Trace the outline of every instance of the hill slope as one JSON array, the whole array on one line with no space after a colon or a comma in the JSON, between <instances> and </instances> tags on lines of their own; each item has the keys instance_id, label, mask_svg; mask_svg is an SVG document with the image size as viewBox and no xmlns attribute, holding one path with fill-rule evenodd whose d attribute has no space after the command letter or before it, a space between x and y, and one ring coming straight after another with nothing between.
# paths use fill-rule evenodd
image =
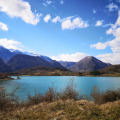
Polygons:
<instances>
[{"instance_id":1,"label":"hill slope","mask_svg":"<svg viewBox=\"0 0 120 120\"><path fill-rule=\"evenodd\" d=\"M99 70L100 74L104 76L120 76L120 65L113 65L109 66L103 69Z\"/></svg>"},{"instance_id":2,"label":"hill slope","mask_svg":"<svg viewBox=\"0 0 120 120\"><path fill-rule=\"evenodd\" d=\"M14 71L21 70L22 69L35 67L42 66L49 67L60 68L64 68L61 64L56 61L54 61L48 62L40 57L25 55L15 55L11 60L7 62L7 65Z\"/></svg>"},{"instance_id":3,"label":"hill slope","mask_svg":"<svg viewBox=\"0 0 120 120\"><path fill-rule=\"evenodd\" d=\"M12 77L14 74L15 76L19 75L19 76L23 75L34 76L74 76L78 74L74 72L72 72L70 71L65 68L58 68L48 67L38 66L40 67L36 67L28 68L17 71L11 73Z\"/></svg>"},{"instance_id":4,"label":"hill slope","mask_svg":"<svg viewBox=\"0 0 120 120\"><path fill-rule=\"evenodd\" d=\"M88 56L78 62L73 66L69 67L70 70L78 72L85 72L92 71L105 68L106 67L110 65L99 60L92 56Z\"/></svg>"},{"instance_id":5,"label":"hill slope","mask_svg":"<svg viewBox=\"0 0 120 120\"><path fill-rule=\"evenodd\" d=\"M12 68L13 71L20 70L21 69L33 67L42 66L46 66L51 67L51 64L48 62L44 60L40 57L31 56L27 55L18 55L14 56L10 61L8 61L7 65Z\"/></svg>"},{"instance_id":6,"label":"hill slope","mask_svg":"<svg viewBox=\"0 0 120 120\"><path fill-rule=\"evenodd\" d=\"M0 59L0 72L4 72L2 73L7 72L11 72L11 69L3 62L4 61Z\"/></svg>"},{"instance_id":7,"label":"hill slope","mask_svg":"<svg viewBox=\"0 0 120 120\"><path fill-rule=\"evenodd\" d=\"M49 63L53 66L51 67L62 68L66 68L63 66L58 62L54 60L53 60Z\"/></svg>"}]
</instances>

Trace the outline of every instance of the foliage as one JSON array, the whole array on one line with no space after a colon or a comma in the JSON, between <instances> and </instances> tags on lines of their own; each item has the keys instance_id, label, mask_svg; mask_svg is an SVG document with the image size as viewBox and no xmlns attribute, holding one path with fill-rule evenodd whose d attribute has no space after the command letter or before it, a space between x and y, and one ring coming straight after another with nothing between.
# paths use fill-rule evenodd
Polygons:
<instances>
[{"instance_id":1,"label":"foliage","mask_svg":"<svg viewBox=\"0 0 120 120\"><path fill-rule=\"evenodd\" d=\"M90 72L90 75L94 75L95 76L100 75L100 72L98 71L94 71Z\"/></svg>"}]
</instances>

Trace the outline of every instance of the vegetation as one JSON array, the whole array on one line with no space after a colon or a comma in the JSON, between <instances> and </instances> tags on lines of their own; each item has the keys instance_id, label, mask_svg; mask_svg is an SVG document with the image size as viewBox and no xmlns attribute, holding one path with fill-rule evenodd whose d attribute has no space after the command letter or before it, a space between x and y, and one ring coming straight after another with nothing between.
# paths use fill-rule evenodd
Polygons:
<instances>
[{"instance_id":1,"label":"vegetation","mask_svg":"<svg viewBox=\"0 0 120 120\"><path fill-rule=\"evenodd\" d=\"M92 96L94 101L89 101L84 99L80 96L78 91L76 91L73 79L66 87L63 91L59 92L57 92L57 90L54 86L50 87L48 91L43 95L44 94L37 94L33 96L28 95L28 102L18 103L16 98L15 98L14 94L18 87L10 94L6 94L5 90L1 86L0 91L0 119L3 120L9 120L7 119L16 120L22 120L27 119L31 120L35 119L42 120L55 120L53 119L60 120L99 120L97 119L104 120L119 120L120 118L120 90L111 91L107 91L103 93L100 93L98 87L96 86L92 89L91 96Z\"/></svg>"},{"instance_id":2,"label":"vegetation","mask_svg":"<svg viewBox=\"0 0 120 120\"><path fill-rule=\"evenodd\" d=\"M95 103L98 104L104 104L108 102L113 102L119 100L120 100L120 89L116 90L108 90L105 92L100 93L99 90L100 89L96 86L95 86L92 91L91 94L91 95L93 98Z\"/></svg>"},{"instance_id":3,"label":"vegetation","mask_svg":"<svg viewBox=\"0 0 120 120\"><path fill-rule=\"evenodd\" d=\"M11 76L5 73L0 73L0 80L6 80L10 79L10 80L14 78L11 78Z\"/></svg>"},{"instance_id":4,"label":"vegetation","mask_svg":"<svg viewBox=\"0 0 120 120\"><path fill-rule=\"evenodd\" d=\"M100 70L99 71L102 77L103 76L116 76L117 77L118 76L119 78L120 74L120 65L112 65L110 66Z\"/></svg>"},{"instance_id":5,"label":"vegetation","mask_svg":"<svg viewBox=\"0 0 120 120\"><path fill-rule=\"evenodd\" d=\"M65 68L59 68L45 67L32 67L34 68L23 69L19 71L11 73L11 75L15 75L15 76L19 75L19 76L23 75L34 76L76 76L79 74L75 72L72 72L68 70Z\"/></svg>"},{"instance_id":6,"label":"vegetation","mask_svg":"<svg viewBox=\"0 0 120 120\"><path fill-rule=\"evenodd\" d=\"M85 75L90 76L102 76L115 77L120 77L120 65L113 65L106 67L106 68L94 71L88 72L84 73L86 72L82 73L83 76L87 76Z\"/></svg>"}]
</instances>

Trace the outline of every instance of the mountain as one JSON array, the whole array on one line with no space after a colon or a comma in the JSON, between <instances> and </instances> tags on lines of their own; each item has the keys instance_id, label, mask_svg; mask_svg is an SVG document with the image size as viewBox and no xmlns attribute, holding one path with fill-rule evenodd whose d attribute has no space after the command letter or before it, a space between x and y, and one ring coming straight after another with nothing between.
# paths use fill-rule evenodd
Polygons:
<instances>
[{"instance_id":1,"label":"mountain","mask_svg":"<svg viewBox=\"0 0 120 120\"><path fill-rule=\"evenodd\" d=\"M99 60L92 56L88 56L78 62L74 65L68 68L70 69L70 70L78 72L85 72L97 70L102 69L110 65L110 64L105 63Z\"/></svg>"},{"instance_id":2,"label":"mountain","mask_svg":"<svg viewBox=\"0 0 120 120\"><path fill-rule=\"evenodd\" d=\"M60 64L66 68L68 68L76 64L76 62L71 62L63 61L59 61Z\"/></svg>"},{"instance_id":3,"label":"mountain","mask_svg":"<svg viewBox=\"0 0 120 120\"><path fill-rule=\"evenodd\" d=\"M26 55L22 54L24 55L15 55L12 59L7 62L7 65L14 71L20 70L26 68L36 67L40 66L51 67L58 68L56 67L63 68L64 68L61 64L56 61L54 61L48 62L40 57L36 56L32 56Z\"/></svg>"},{"instance_id":4,"label":"mountain","mask_svg":"<svg viewBox=\"0 0 120 120\"><path fill-rule=\"evenodd\" d=\"M35 56L41 57L41 58L49 62L53 61L52 60L52 59L46 56L38 54L36 54L33 52L24 52L19 50L9 49L4 48L6 47L0 46L0 58L6 63L13 57L18 54L21 55L25 54L23 55Z\"/></svg>"},{"instance_id":5,"label":"mountain","mask_svg":"<svg viewBox=\"0 0 120 120\"><path fill-rule=\"evenodd\" d=\"M0 59L0 72L4 72L2 73L7 72L11 72L11 69L4 63L2 59Z\"/></svg>"},{"instance_id":6,"label":"mountain","mask_svg":"<svg viewBox=\"0 0 120 120\"><path fill-rule=\"evenodd\" d=\"M19 50L9 49L10 52L14 54L14 56L18 54L25 54L23 52Z\"/></svg>"},{"instance_id":7,"label":"mountain","mask_svg":"<svg viewBox=\"0 0 120 120\"><path fill-rule=\"evenodd\" d=\"M9 50L2 46L0 46L0 57L5 63L9 61L14 55L14 53L13 53Z\"/></svg>"},{"instance_id":8,"label":"mountain","mask_svg":"<svg viewBox=\"0 0 120 120\"><path fill-rule=\"evenodd\" d=\"M66 68L63 66L58 62L54 60L53 60L49 63L53 66L51 67L60 68Z\"/></svg>"},{"instance_id":9,"label":"mountain","mask_svg":"<svg viewBox=\"0 0 120 120\"><path fill-rule=\"evenodd\" d=\"M49 62L53 61L52 60L52 59L46 56L40 55L41 58Z\"/></svg>"},{"instance_id":10,"label":"mountain","mask_svg":"<svg viewBox=\"0 0 120 120\"><path fill-rule=\"evenodd\" d=\"M24 55L15 55L11 60L7 62L7 65L12 68L13 71L20 70L21 69L33 67L42 66L46 66L50 67L51 65L51 64L40 57L38 57L26 55L22 54Z\"/></svg>"}]
</instances>

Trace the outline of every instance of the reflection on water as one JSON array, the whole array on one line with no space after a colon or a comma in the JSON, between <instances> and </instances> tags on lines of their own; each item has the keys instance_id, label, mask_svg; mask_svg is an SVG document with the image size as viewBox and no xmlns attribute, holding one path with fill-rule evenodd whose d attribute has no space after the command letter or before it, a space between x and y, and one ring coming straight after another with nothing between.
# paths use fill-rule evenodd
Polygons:
<instances>
[{"instance_id":1,"label":"reflection on water","mask_svg":"<svg viewBox=\"0 0 120 120\"><path fill-rule=\"evenodd\" d=\"M64 89L66 85L70 82L70 80L74 78L74 83L76 87L77 90L81 93L85 95L89 96L93 87L96 85L99 87L100 91L105 91L109 89L116 89L120 88L120 77L83 77L61 76L23 76L25 77L21 77L21 79L17 80L6 80L0 81L0 84L6 88L7 92L11 92L12 91L17 87L20 85L20 88L16 91L16 95L21 99L26 100L28 94L34 95L35 91L38 93L45 93L48 89L54 82L54 86L58 89L56 90L61 91L61 89Z\"/></svg>"}]
</instances>

